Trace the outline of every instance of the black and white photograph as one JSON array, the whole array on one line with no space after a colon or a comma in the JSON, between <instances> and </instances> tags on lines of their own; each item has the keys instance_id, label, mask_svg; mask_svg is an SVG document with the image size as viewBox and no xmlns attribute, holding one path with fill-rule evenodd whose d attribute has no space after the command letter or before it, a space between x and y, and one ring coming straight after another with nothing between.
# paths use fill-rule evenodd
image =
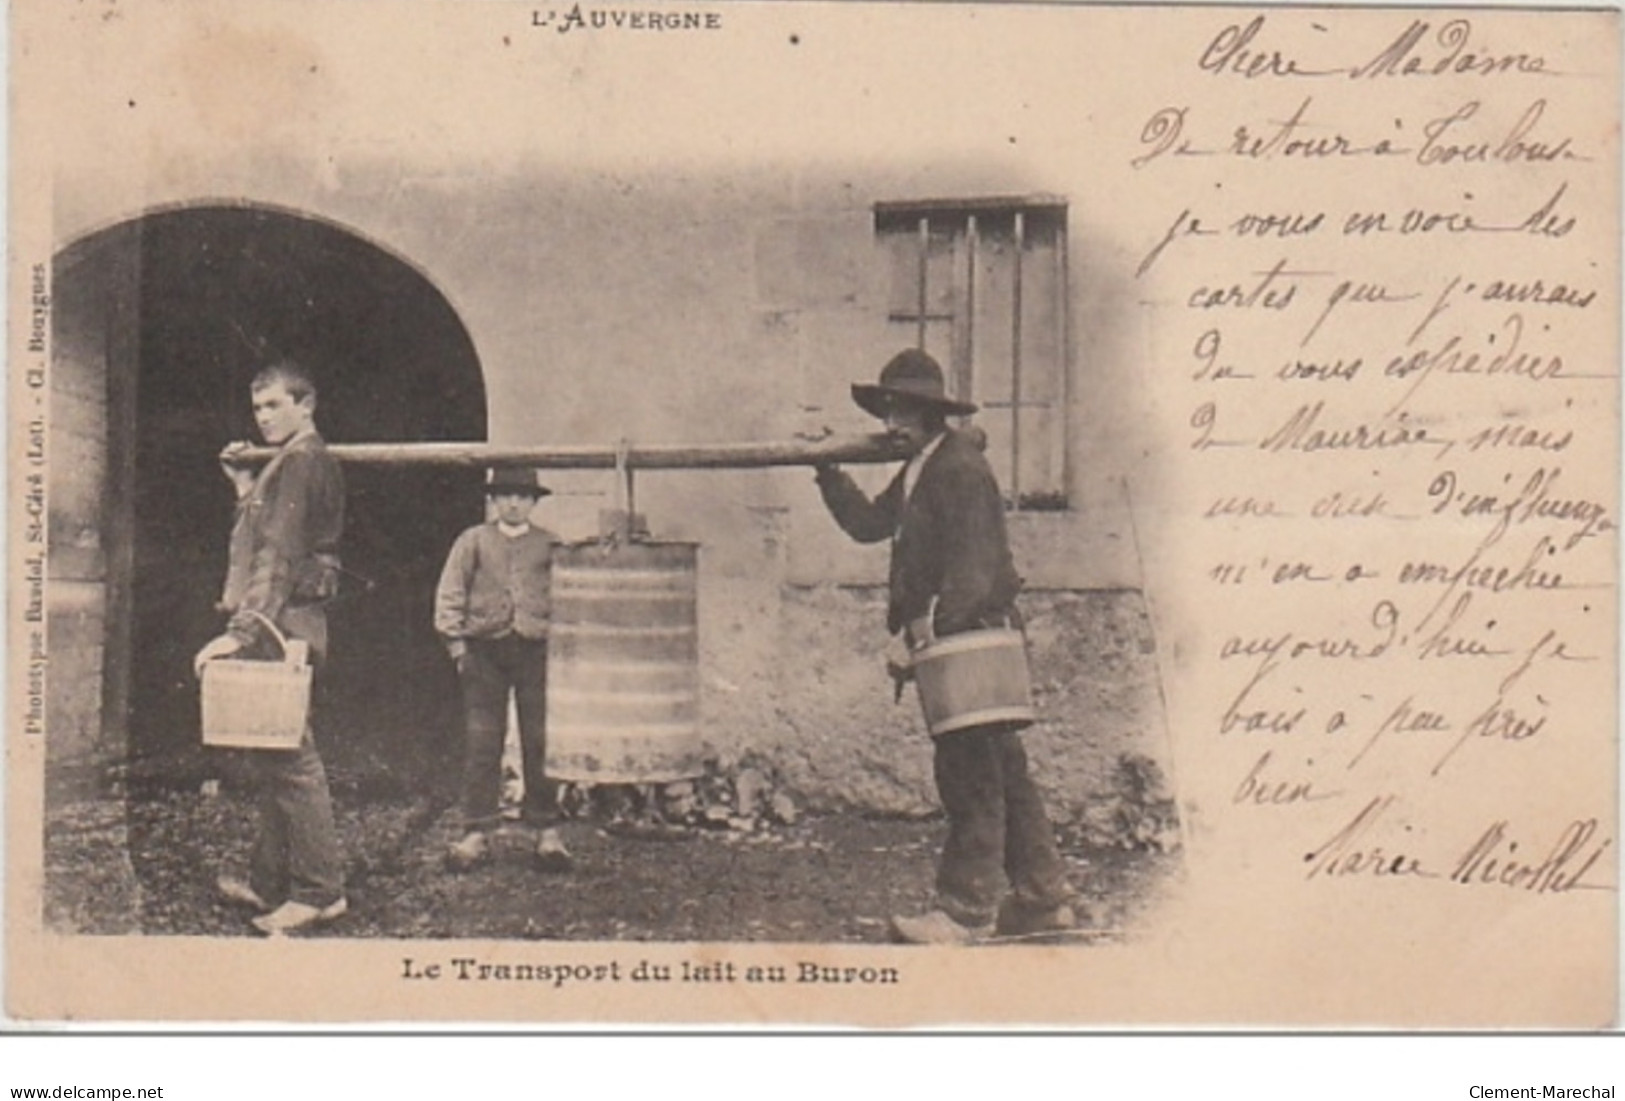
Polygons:
<instances>
[{"instance_id":1,"label":"black and white photograph","mask_svg":"<svg viewBox=\"0 0 1625 1101\"><path fill-rule=\"evenodd\" d=\"M749 2L571 5L98 0L14 9L6 1011L20 1019L1320 1025L1602 1027L1618 1006L1617 603L1619 176L1618 11ZM159 966L197 981L141 983Z\"/></svg>"}]
</instances>

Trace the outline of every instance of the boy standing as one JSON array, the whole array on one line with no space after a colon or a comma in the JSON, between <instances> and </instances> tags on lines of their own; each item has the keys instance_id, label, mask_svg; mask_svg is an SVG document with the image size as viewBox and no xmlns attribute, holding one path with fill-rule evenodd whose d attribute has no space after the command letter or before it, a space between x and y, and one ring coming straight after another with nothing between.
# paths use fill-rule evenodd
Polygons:
<instances>
[{"instance_id":1,"label":"boy standing","mask_svg":"<svg viewBox=\"0 0 1625 1101\"><path fill-rule=\"evenodd\" d=\"M545 870L567 870L571 860L556 831L556 795L545 776L545 705L551 550L556 537L529 522L538 500L550 492L530 469L499 468L489 471L486 488L494 516L462 533L451 548L436 594L435 626L457 668L464 701L466 734L461 806L464 836L450 847L446 859L453 870L465 870L489 859L489 833L498 825L502 759L509 693L516 697L524 784L523 821L542 830L536 857Z\"/></svg>"}]
</instances>

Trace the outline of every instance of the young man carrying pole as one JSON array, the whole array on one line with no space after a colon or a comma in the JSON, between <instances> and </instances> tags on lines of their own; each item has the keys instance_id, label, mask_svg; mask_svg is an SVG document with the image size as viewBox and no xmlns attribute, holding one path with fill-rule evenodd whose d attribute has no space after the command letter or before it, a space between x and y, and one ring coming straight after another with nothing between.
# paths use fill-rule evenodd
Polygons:
<instances>
[{"instance_id":1,"label":"young man carrying pole","mask_svg":"<svg viewBox=\"0 0 1625 1101\"><path fill-rule=\"evenodd\" d=\"M344 524L344 485L338 462L329 453L315 426L316 388L307 372L286 359L258 372L250 385L255 422L264 441L278 452L258 470L233 460L239 445L222 456L222 466L238 497L220 609L231 616L225 632L202 646L193 663L200 680L207 662L240 654L248 657L274 647L264 623L271 622L290 639L308 642L311 661L319 670L326 655L328 636L324 603L336 595L339 569L338 547ZM308 725L296 749L254 749L248 754L261 809L248 880L223 874L216 884L226 900L258 910L252 926L268 935L286 934L338 918L348 911L327 776Z\"/></svg>"}]
</instances>

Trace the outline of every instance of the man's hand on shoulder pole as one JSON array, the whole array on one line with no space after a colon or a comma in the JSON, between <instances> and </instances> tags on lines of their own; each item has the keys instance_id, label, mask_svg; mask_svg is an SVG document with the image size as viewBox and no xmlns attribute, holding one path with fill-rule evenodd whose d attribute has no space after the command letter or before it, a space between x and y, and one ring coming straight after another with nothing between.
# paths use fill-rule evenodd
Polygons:
<instances>
[{"instance_id":1,"label":"man's hand on shoulder pole","mask_svg":"<svg viewBox=\"0 0 1625 1101\"><path fill-rule=\"evenodd\" d=\"M219 459L221 469L232 484L239 499L245 497L252 489L257 473L254 467L244 463L239 457L252 446L246 441L236 441L227 445L220 454Z\"/></svg>"}]
</instances>

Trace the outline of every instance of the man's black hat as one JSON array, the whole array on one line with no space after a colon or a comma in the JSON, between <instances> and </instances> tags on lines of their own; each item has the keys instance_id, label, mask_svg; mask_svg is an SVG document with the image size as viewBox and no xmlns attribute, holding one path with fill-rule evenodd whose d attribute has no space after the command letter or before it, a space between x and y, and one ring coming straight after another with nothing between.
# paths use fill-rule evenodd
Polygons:
<instances>
[{"instance_id":1,"label":"man's black hat","mask_svg":"<svg viewBox=\"0 0 1625 1101\"><path fill-rule=\"evenodd\" d=\"M904 402L935 409L951 415L968 415L977 412L976 404L954 400L947 395L942 370L934 358L922 350L911 348L899 353L891 359L881 371L878 384L852 384L852 395L857 404L872 415L883 419L894 402Z\"/></svg>"},{"instance_id":2,"label":"man's black hat","mask_svg":"<svg viewBox=\"0 0 1625 1101\"><path fill-rule=\"evenodd\" d=\"M510 467L499 467L488 470L485 492L489 495L509 493L525 493L537 498L550 495L552 491L540 483L537 473L531 469Z\"/></svg>"}]
</instances>

